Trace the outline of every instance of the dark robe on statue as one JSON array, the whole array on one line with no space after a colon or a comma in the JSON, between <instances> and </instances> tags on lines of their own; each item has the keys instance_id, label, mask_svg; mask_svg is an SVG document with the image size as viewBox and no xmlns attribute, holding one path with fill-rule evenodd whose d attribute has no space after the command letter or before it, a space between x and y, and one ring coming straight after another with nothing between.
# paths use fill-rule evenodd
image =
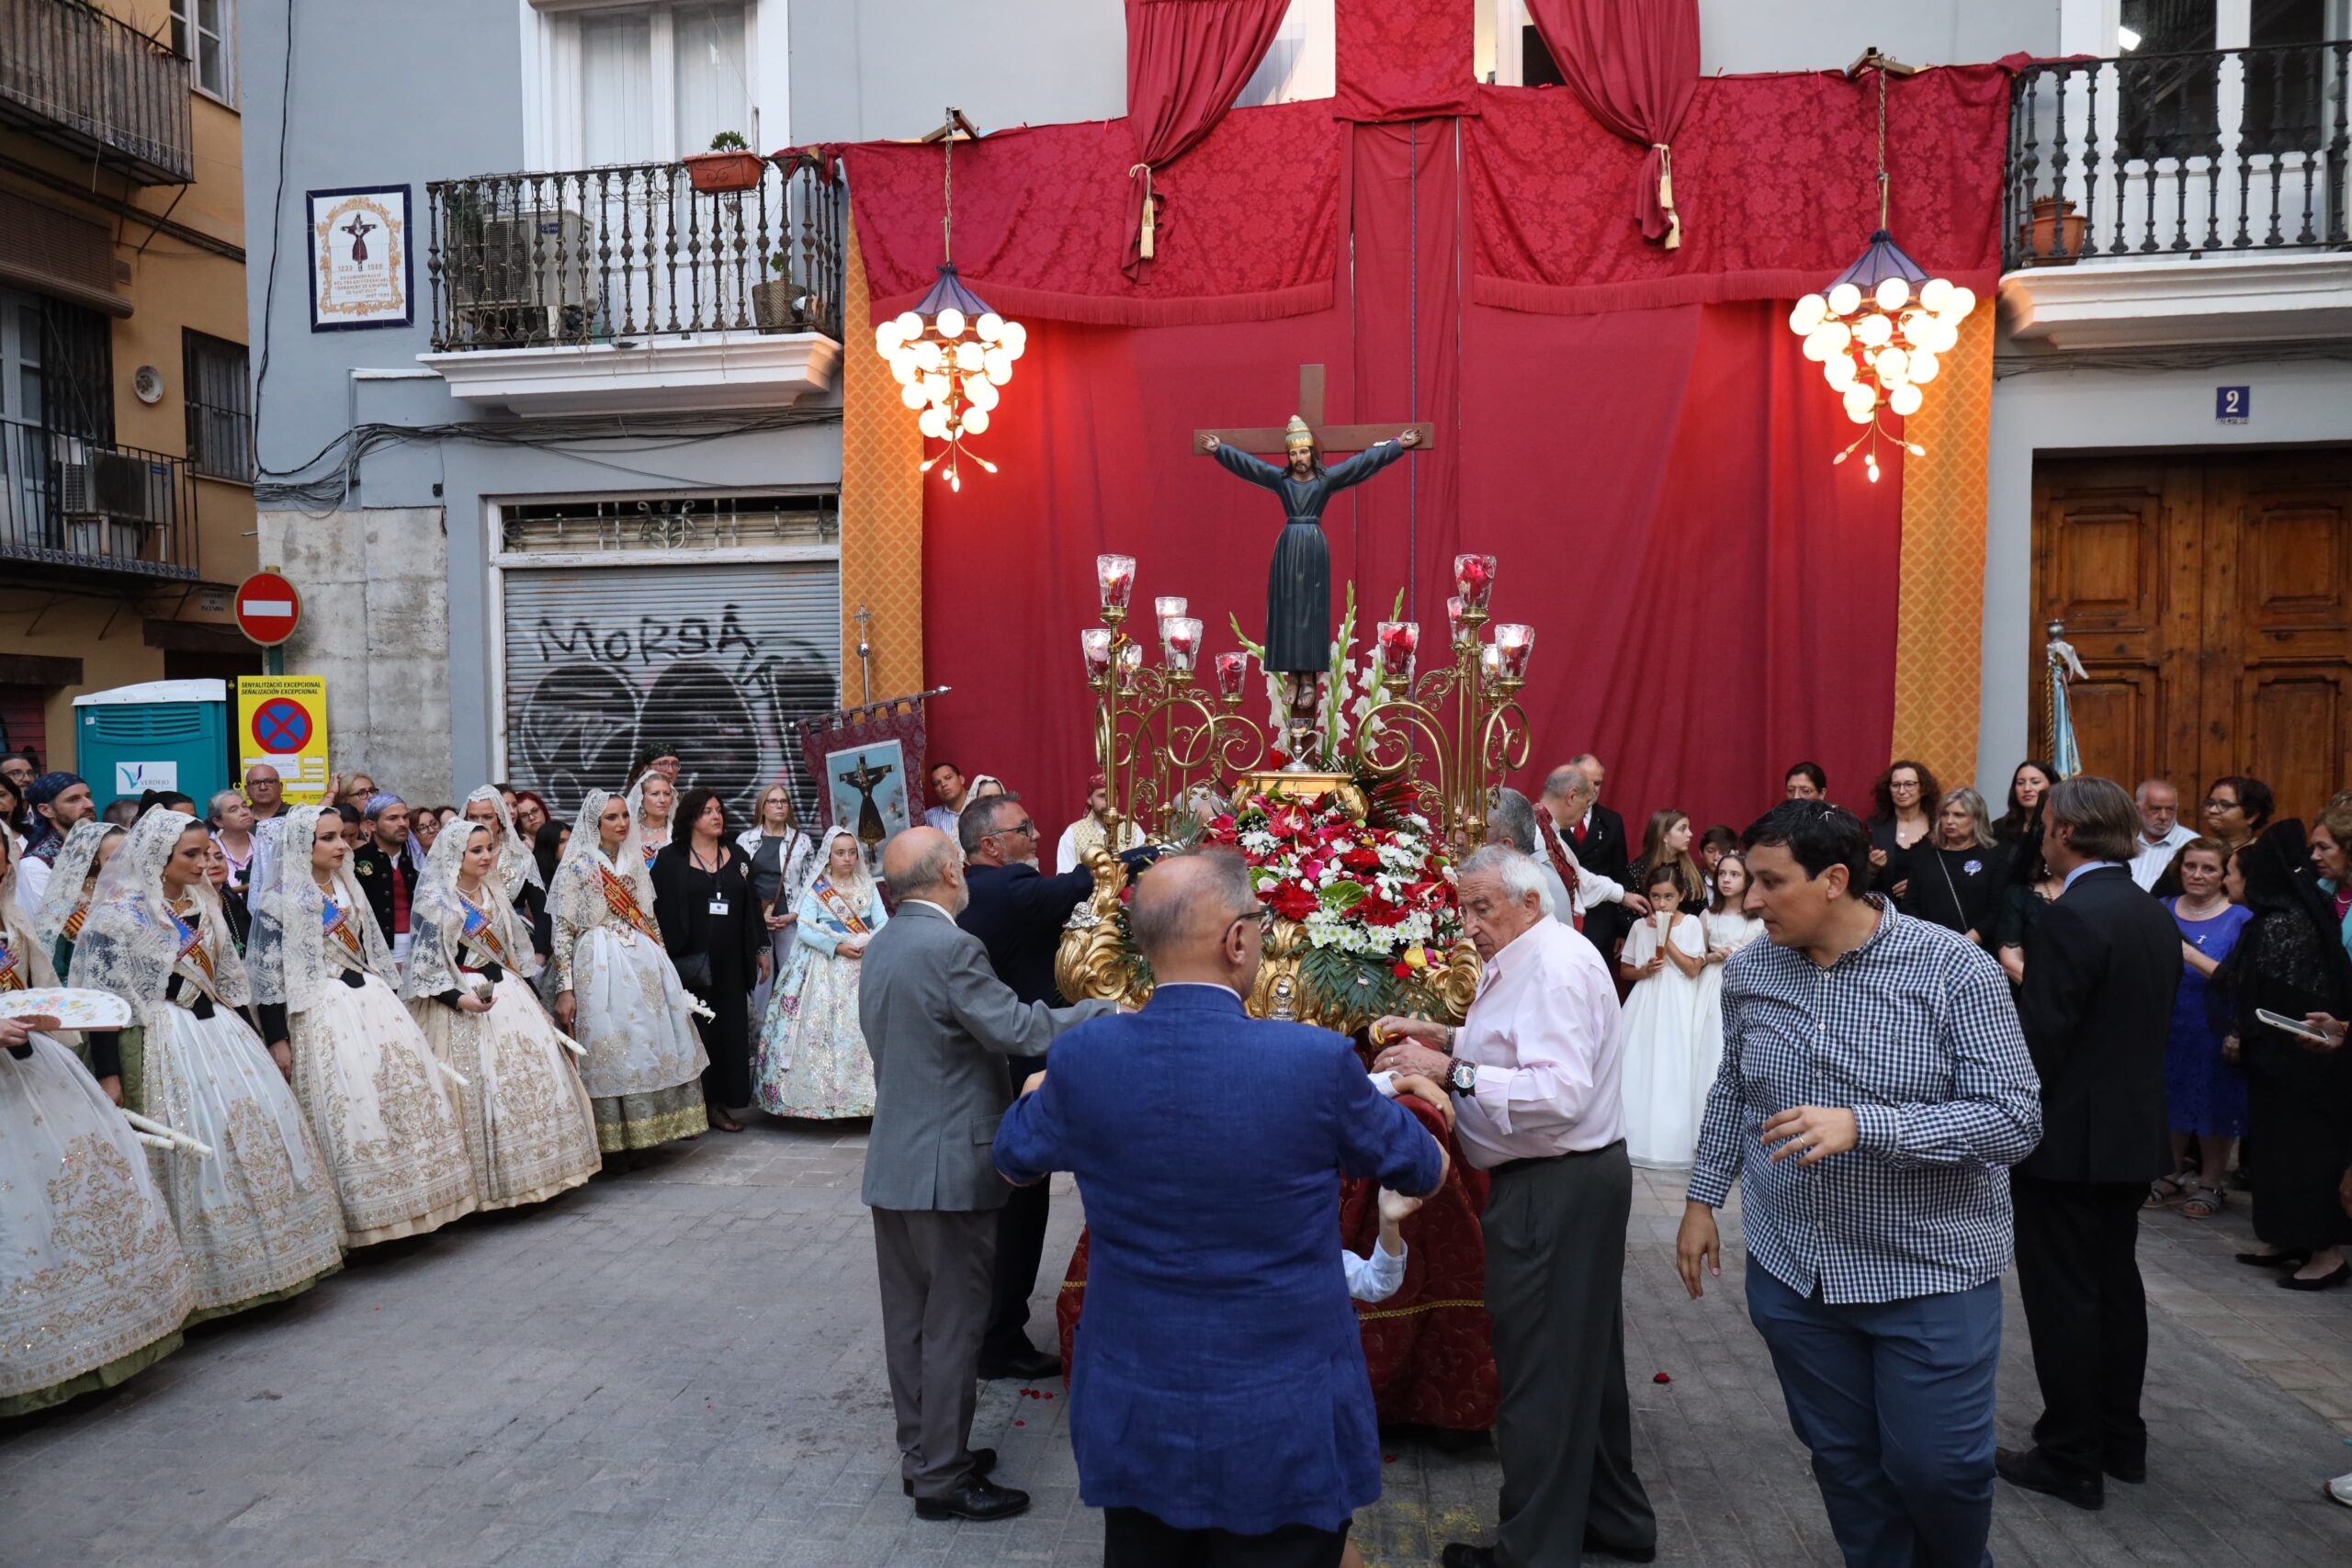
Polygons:
<instances>
[{"instance_id":1,"label":"dark robe on statue","mask_svg":"<svg viewBox=\"0 0 2352 1568\"><path fill-rule=\"evenodd\" d=\"M1338 492L1362 482L1403 455L1406 448L1390 439L1329 468L1317 468L1315 478L1302 481L1291 478L1287 467L1270 463L1225 443L1211 454L1227 469L1281 496L1288 518L1276 542L1270 570L1263 668L1284 674L1321 673L1329 668L1332 633L1329 552L1319 523L1325 508Z\"/></svg>"}]
</instances>

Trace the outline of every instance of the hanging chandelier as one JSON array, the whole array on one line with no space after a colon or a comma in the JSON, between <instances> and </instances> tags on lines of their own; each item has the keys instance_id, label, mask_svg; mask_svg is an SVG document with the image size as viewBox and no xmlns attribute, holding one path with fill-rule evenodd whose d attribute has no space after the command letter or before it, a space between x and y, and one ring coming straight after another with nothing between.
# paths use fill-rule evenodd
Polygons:
<instances>
[{"instance_id":1,"label":"hanging chandelier","mask_svg":"<svg viewBox=\"0 0 2352 1568\"><path fill-rule=\"evenodd\" d=\"M1904 420L1919 410L1925 398L1920 389L1939 374L1941 359L1957 344L1960 325L1978 302L1972 289L1929 275L1894 242L1887 226L1889 184L1885 160L1887 77L1891 70L1908 72L1875 51L1857 62L1855 70L1874 69L1878 76L1878 186L1881 221L1863 254L1822 292L1799 299L1789 318L1790 328L1804 339L1806 357L1821 364L1829 387L1840 394L1849 421L1869 427L1833 459L1841 464L1867 441L1865 467L1872 483L1881 477L1876 450L1881 434L1915 456L1925 456L1925 447L1883 423L1886 413Z\"/></svg>"},{"instance_id":2,"label":"hanging chandelier","mask_svg":"<svg viewBox=\"0 0 2352 1568\"><path fill-rule=\"evenodd\" d=\"M1025 328L1005 320L961 282L952 260L952 155L956 134L977 135L960 112L951 107L939 135L944 148L943 260L934 285L915 307L876 327L876 349L888 363L907 408L917 412L919 431L926 440L944 443L943 449L925 457L920 468L925 474L943 463L952 491L960 491L960 462L967 457L992 475L998 466L966 448L966 437L986 433L1014 361L1025 351Z\"/></svg>"}]
</instances>

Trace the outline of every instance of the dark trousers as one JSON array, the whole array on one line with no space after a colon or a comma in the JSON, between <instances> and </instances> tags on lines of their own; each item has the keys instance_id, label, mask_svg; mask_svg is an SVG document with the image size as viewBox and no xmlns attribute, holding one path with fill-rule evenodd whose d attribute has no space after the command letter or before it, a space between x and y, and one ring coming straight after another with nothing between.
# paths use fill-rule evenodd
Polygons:
<instances>
[{"instance_id":1,"label":"dark trousers","mask_svg":"<svg viewBox=\"0 0 2352 1568\"><path fill-rule=\"evenodd\" d=\"M1333 1531L1295 1523L1261 1535L1241 1535L1220 1529L1180 1530L1140 1508L1113 1507L1104 1510L1104 1568L1337 1568L1345 1544L1347 1528Z\"/></svg>"},{"instance_id":2,"label":"dark trousers","mask_svg":"<svg viewBox=\"0 0 2352 1568\"><path fill-rule=\"evenodd\" d=\"M1791 1290L1750 1258L1745 1279L1751 1319L1772 1356L1793 1429L1808 1448L1823 1503L1849 1568L1974 1568L1985 1562L1995 1481L1995 1386L2002 1325L2002 1298L1997 1280L1966 1292L1871 1303L1830 1304Z\"/></svg>"},{"instance_id":3,"label":"dark trousers","mask_svg":"<svg viewBox=\"0 0 2352 1568\"><path fill-rule=\"evenodd\" d=\"M1014 1188L997 1217L996 1261L988 1321L981 1346L982 1360L996 1360L1034 1353L1025 1331L1049 1223L1050 1182L1040 1181L1029 1186ZM1012 1080L1016 1091L1031 1074L1046 1068L1046 1057L1011 1059Z\"/></svg>"},{"instance_id":4,"label":"dark trousers","mask_svg":"<svg viewBox=\"0 0 2352 1568\"><path fill-rule=\"evenodd\" d=\"M1630 1407L1624 1368L1622 1291L1632 1179L1623 1141L1598 1151L1508 1164L1494 1170L1484 1216L1487 1293L1501 1397L1494 1435L1503 1471L1497 1549L1503 1568L1577 1568L1587 1532L1611 1546L1646 1548L1656 1545L1656 1517L1632 1464Z\"/></svg>"},{"instance_id":5,"label":"dark trousers","mask_svg":"<svg viewBox=\"0 0 2352 1568\"><path fill-rule=\"evenodd\" d=\"M2136 1258L2139 1213L2146 1196L2145 1184L2058 1182L2011 1173L2018 1289L2032 1342L2033 1359L2045 1406L2033 1436L2043 1455L2064 1470L2087 1479L2108 1465L2136 1469L2145 1463L2146 1427L2139 1411L2148 1346L2145 1296Z\"/></svg>"},{"instance_id":6,"label":"dark trousers","mask_svg":"<svg viewBox=\"0 0 2352 1568\"><path fill-rule=\"evenodd\" d=\"M888 1372L895 1410L902 1473L919 1499L944 1497L973 1469L967 1440L977 1398L977 1368L995 1243L996 1215L991 1212L903 1211L871 1209L876 1244Z\"/></svg>"}]
</instances>

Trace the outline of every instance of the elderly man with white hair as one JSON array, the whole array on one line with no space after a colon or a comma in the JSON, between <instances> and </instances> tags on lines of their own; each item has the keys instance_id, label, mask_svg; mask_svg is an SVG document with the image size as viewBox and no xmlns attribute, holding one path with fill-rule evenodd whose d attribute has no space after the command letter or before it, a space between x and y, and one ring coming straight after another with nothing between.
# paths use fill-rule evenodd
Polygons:
<instances>
[{"instance_id":1,"label":"elderly man with white hair","mask_svg":"<svg viewBox=\"0 0 2352 1568\"><path fill-rule=\"evenodd\" d=\"M1657 1519L1633 1466L1622 1316L1622 1285L1632 1181L1623 1128L1619 1003L1607 966L1596 948L1553 919L1553 899L1533 861L1515 849L1490 843L1463 862L1458 890L1465 931L1486 964L1477 996L1460 1029L1391 1015L1374 1024L1382 1072L1423 1074L1449 1086L1458 1108L1456 1136L1464 1158L1492 1177L1484 1218L1487 1302L1503 1396L1495 1437L1505 1476L1496 1545L1447 1544L1442 1568L1575 1568L1581 1551L1646 1562L1656 1555Z\"/></svg>"}]
</instances>

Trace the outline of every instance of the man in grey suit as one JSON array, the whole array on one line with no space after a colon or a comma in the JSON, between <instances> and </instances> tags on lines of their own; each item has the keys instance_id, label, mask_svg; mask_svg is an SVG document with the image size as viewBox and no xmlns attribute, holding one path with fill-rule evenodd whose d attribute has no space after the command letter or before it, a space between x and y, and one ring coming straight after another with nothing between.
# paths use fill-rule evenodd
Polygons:
<instances>
[{"instance_id":1,"label":"man in grey suit","mask_svg":"<svg viewBox=\"0 0 2352 1568\"><path fill-rule=\"evenodd\" d=\"M894 917L877 932L862 960L860 1022L875 1064L876 1108L864 1170L862 1199L872 1209L888 1361L905 1485L922 1518L996 1519L1023 1512L1029 1495L987 1480L995 1453L968 1449L980 1346L989 1310L998 1215L1011 1190L992 1162L992 1140L1013 1093L1008 1058L1046 1055L1050 1040L1066 1027L1114 1007L1104 1000L1057 1010L1022 1001L995 976L982 943L955 923L968 899L960 852L946 835L926 826L900 833L884 850L884 874L899 900Z\"/></svg>"}]
</instances>

